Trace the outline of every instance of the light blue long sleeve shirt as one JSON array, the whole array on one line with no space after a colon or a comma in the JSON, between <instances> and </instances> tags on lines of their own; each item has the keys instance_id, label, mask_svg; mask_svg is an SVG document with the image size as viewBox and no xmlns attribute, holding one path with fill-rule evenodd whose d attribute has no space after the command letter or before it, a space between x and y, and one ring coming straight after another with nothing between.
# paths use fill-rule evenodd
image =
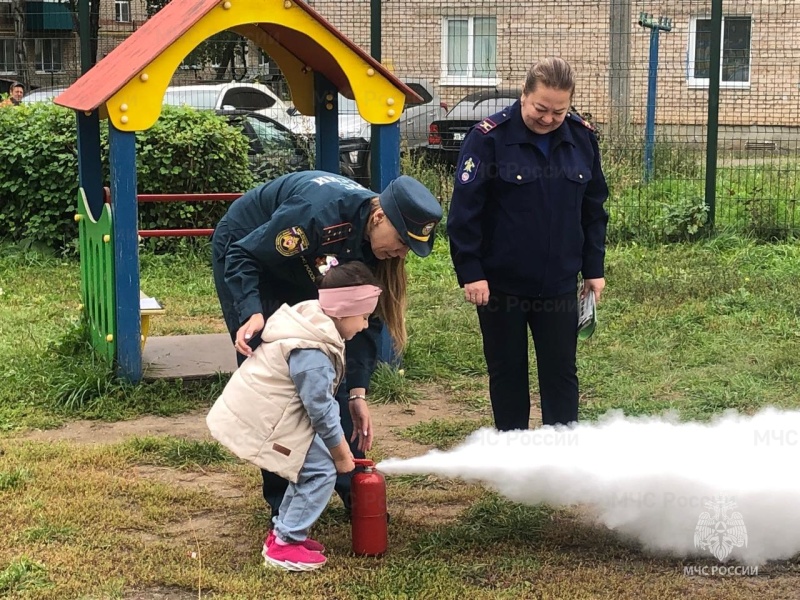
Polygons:
<instances>
[{"instance_id":1,"label":"light blue long sleeve shirt","mask_svg":"<svg viewBox=\"0 0 800 600\"><path fill-rule=\"evenodd\" d=\"M291 352L288 360L290 375L298 391L299 396L310 418L313 429L321 437L327 448L332 448L341 443L344 434L340 421L339 405L331 391L333 382L335 378L335 371L332 363L325 353L317 349L296 349Z\"/></svg>"}]
</instances>

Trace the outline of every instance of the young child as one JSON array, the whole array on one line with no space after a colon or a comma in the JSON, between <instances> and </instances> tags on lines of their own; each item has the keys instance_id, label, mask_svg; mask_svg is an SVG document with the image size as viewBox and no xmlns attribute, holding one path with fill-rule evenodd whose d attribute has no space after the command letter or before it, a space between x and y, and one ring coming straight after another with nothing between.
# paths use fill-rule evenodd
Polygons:
<instances>
[{"instance_id":1,"label":"young child","mask_svg":"<svg viewBox=\"0 0 800 600\"><path fill-rule=\"evenodd\" d=\"M262 343L234 374L207 416L208 427L215 438L239 457L289 480L289 486L264 544L263 554L266 564L293 571L314 570L325 564L324 546L306 536L324 509L333 492L337 473L349 473L356 467L340 423L339 406L334 396L345 369L344 342L368 327L368 317L375 311L381 291L373 274L363 263L352 262L331 267L320 280L319 299L301 302L293 306L284 304L269 318L262 334Z\"/></svg>"}]
</instances>

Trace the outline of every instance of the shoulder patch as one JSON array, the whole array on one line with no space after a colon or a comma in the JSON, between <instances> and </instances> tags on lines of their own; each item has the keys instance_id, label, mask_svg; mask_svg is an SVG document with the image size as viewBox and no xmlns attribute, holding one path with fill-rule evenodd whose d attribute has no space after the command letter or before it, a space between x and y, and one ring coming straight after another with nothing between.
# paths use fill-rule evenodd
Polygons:
<instances>
[{"instance_id":1,"label":"shoulder patch","mask_svg":"<svg viewBox=\"0 0 800 600\"><path fill-rule=\"evenodd\" d=\"M469 183L475 179L480 161L477 157L471 156L466 156L460 166L457 178L460 183L465 184Z\"/></svg>"},{"instance_id":2,"label":"shoulder patch","mask_svg":"<svg viewBox=\"0 0 800 600\"><path fill-rule=\"evenodd\" d=\"M498 125L490 118L486 118L476 124L475 128L482 133L485 134L494 129Z\"/></svg>"},{"instance_id":3,"label":"shoulder patch","mask_svg":"<svg viewBox=\"0 0 800 600\"><path fill-rule=\"evenodd\" d=\"M482 134L486 134L509 120L511 114L510 107L509 107L484 119L477 123L474 127L476 129Z\"/></svg>"},{"instance_id":4,"label":"shoulder patch","mask_svg":"<svg viewBox=\"0 0 800 600\"><path fill-rule=\"evenodd\" d=\"M595 127L588 121L578 114L574 112L568 112L567 117L573 121L582 125L588 129L593 132L595 131Z\"/></svg>"},{"instance_id":5,"label":"shoulder patch","mask_svg":"<svg viewBox=\"0 0 800 600\"><path fill-rule=\"evenodd\" d=\"M308 237L302 228L298 226L289 228L282 231L277 235L275 242L276 250L282 255L288 257L301 253L309 247Z\"/></svg>"}]
</instances>

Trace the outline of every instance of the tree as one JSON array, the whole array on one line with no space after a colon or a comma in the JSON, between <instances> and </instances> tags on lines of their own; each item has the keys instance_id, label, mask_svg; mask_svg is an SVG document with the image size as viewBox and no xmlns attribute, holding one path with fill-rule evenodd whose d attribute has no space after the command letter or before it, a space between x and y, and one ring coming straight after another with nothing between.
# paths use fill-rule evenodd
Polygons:
<instances>
[{"instance_id":1,"label":"tree","mask_svg":"<svg viewBox=\"0 0 800 600\"><path fill-rule=\"evenodd\" d=\"M89 36L90 60L89 64L93 66L97 62L98 54L99 28L100 0L87 0L89 3ZM79 4L80 0L60 0L60 3L65 4L69 9L72 15L74 31L80 36L81 32L79 10Z\"/></svg>"},{"instance_id":2,"label":"tree","mask_svg":"<svg viewBox=\"0 0 800 600\"><path fill-rule=\"evenodd\" d=\"M26 4L25 0L12 0L11 8L14 22L15 42L15 49L17 69L17 75L26 89L29 89L34 76L33 62L28 59L28 49L25 41L26 23Z\"/></svg>"},{"instance_id":3,"label":"tree","mask_svg":"<svg viewBox=\"0 0 800 600\"><path fill-rule=\"evenodd\" d=\"M202 42L184 58L183 64L188 68L199 70L212 66L215 72L215 80L220 81L229 79L240 80L247 75L247 54L248 46L247 39L230 31L223 31ZM148 18L155 16L170 0L146 0L146 7Z\"/></svg>"}]
</instances>

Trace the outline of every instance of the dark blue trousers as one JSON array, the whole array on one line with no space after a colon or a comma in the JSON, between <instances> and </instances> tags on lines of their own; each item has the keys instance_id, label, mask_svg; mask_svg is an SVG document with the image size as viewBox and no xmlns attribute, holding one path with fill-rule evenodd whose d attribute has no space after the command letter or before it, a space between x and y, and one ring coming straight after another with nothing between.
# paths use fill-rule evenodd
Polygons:
<instances>
[{"instance_id":1,"label":"dark blue trousers","mask_svg":"<svg viewBox=\"0 0 800 600\"><path fill-rule=\"evenodd\" d=\"M488 305L477 308L489 378L490 395L496 429L503 431L528 428L531 402L529 389L528 334L530 329L534 342L543 420L544 425L566 424L578 420L578 384L576 360L577 334L577 292L550 298L529 298L505 294L492 294Z\"/></svg>"}]
</instances>

